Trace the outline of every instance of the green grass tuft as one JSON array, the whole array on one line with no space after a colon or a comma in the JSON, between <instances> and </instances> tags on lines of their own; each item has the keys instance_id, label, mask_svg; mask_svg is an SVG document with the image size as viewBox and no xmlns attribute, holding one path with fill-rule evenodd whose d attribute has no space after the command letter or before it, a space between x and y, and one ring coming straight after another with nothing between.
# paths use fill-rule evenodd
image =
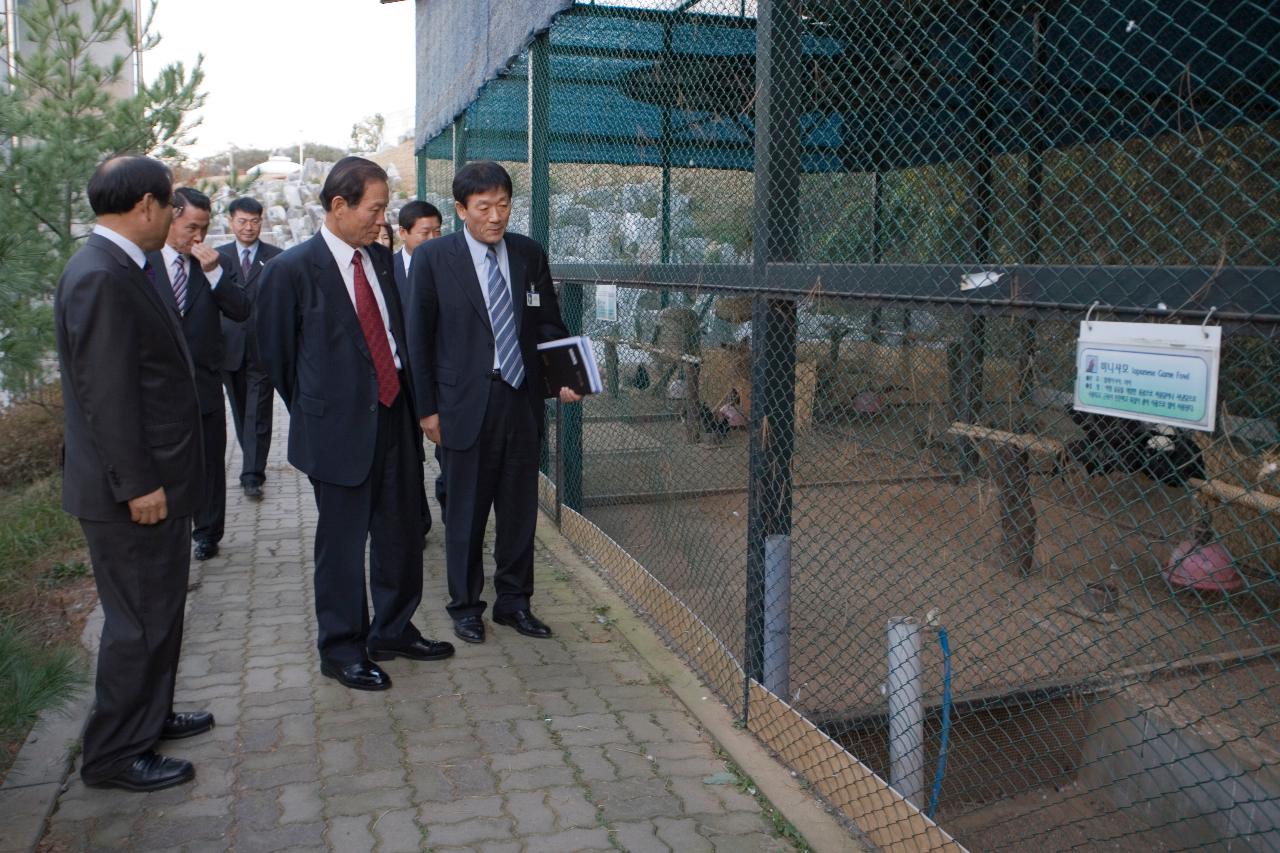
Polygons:
<instances>
[{"instance_id":1,"label":"green grass tuft","mask_svg":"<svg viewBox=\"0 0 1280 853\"><path fill-rule=\"evenodd\" d=\"M35 721L42 711L62 705L78 687L86 683L87 678L83 662L73 649L63 647L43 648L12 617L0 618L0 739L9 740L22 735Z\"/></svg>"}]
</instances>

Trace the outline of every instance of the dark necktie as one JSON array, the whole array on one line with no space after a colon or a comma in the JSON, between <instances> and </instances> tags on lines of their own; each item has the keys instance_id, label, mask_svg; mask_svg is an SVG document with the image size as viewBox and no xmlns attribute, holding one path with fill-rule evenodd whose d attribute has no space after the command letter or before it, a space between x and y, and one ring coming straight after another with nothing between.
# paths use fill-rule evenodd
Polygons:
<instances>
[{"instance_id":1,"label":"dark necktie","mask_svg":"<svg viewBox=\"0 0 1280 853\"><path fill-rule=\"evenodd\" d=\"M490 248L485 256L489 267L487 287L489 298L489 311L500 371L505 382L513 388L519 388L524 378L524 366L514 322L514 315L510 291L500 269L495 250Z\"/></svg>"},{"instance_id":2,"label":"dark necktie","mask_svg":"<svg viewBox=\"0 0 1280 853\"><path fill-rule=\"evenodd\" d=\"M243 249L241 263L242 285L247 285L249 277L251 266L250 254L249 249Z\"/></svg>"},{"instance_id":3,"label":"dark necktie","mask_svg":"<svg viewBox=\"0 0 1280 853\"><path fill-rule=\"evenodd\" d=\"M379 393L378 398L381 405L390 407L400 391L400 384L388 340L386 329L373 292L364 270L360 253L356 251L353 258L356 305L358 318L375 367Z\"/></svg>"}]
</instances>

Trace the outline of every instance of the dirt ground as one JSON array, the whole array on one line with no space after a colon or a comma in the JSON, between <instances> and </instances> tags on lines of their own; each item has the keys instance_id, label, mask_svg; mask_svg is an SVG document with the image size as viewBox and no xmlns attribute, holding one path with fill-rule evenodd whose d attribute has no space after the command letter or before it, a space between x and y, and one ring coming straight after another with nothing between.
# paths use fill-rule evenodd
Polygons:
<instances>
[{"instance_id":1,"label":"dirt ground","mask_svg":"<svg viewBox=\"0 0 1280 853\"><path fill-rule=\"evenodd\" d=\"M1139 848L1105 840L1133 835L1132 818L1108 808L1090 792L1070 788L1082 733L1070 696L1136 681L1189 679L1177 706L1192 719L1214 719L1233 726L1252 716L1253 725L1239 728L1247 742L1276 747L1280 725L1258 724L1258 708L1280 709L1280 634L1269 589L1252 587L1230 596L1174 591L1160 574L1174 546L1192 536L1204 513L1190 492L1131 475L1087 475L1081 468L1044 468L1029 481L1036 521L1033 570L1024 578L1006 543L997 490L986 476L960 477L950 450L923 444L918 423L892 413L838 430L815 428L798 435L793 471L790 701L833 735L875 723L884 714L885 628L889 617L936 615L951 637L954 700L982 710L955 721L952 743L969 741L976 768L982 751L1018 735L1014 758L972 773L972 789L995 798L958 809L954 830L986 849L1002 846L1003 836L1033 837L1037 820L1056 833L1050 848L1095 845L1100 849L1161 849L1165 841L1147 834ZM743 651L748 496L746 435L732 431L718 442L688 443L680 420L610 421L589 418L584 431L586 515L685 601L741 660ZM941 658L935 638L926 636L924 658L926 704L937 707L941 694ZM1231 670L1235 658L1252 654L1272 665ZM1019 830L999 829L1011 815Z\"/></svg>"}]
</instances>

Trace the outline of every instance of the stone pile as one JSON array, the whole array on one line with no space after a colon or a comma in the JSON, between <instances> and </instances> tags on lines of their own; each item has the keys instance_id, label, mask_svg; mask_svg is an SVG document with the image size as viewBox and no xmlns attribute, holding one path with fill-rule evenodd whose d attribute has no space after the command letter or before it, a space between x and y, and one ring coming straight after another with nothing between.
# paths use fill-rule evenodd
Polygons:
<instances>
[{"instance_id":1,"label":"stone pile","mask_svg":"<svg viewBox=\"0 0 1280 853\"><path fill-rule=\"evenodd\" d=\"M661 199L657 185L634 183L596 187L569 193L554 193L550 200L550 258L556 263L622 263L655 264L661 261ZM319 198L320 188L332 164L308 159L298 177L287 179L262 178L252 183L245 192L265 206L263 239L286 249L315 235L325 217ZM751 259L746 250L702 236L691 209L691 198L679 193L671 198L671 263L749 264ZM214 215L208 240L212 246L231 241L226 208L237 195L225 187L213 195ZM395 225L400 209L414 194L391 165L389 172L392 194L387 220ZM529 233L530 197L519 194L513 201L510 229L519 233ZM429 191L425 198L445 214L445 231L452 229L452 201Z\"/></svg>"}]
</instances>

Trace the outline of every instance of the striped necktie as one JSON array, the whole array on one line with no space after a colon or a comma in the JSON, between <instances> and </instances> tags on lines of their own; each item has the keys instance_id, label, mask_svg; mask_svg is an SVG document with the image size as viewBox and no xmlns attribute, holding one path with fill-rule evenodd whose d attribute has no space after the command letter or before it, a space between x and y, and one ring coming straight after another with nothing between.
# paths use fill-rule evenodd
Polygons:
<instances>
[{"instance_id":1,"label":"striped necktie","mask_svg":"<svg viewBox=\"0 0 1280 853\"><path fill-rule=\"evenodd\" d=\"M251 262L249 249L243 249L241 263L242 285L247 285L251 267Z\"/></svg>"},{"instance_id":2,"label":"striped necktie","mask_svg":"<svg viewBox=\"0 0 1280 853\"><path fill-rule=\"evenodd\" d=\"M173 274L171 282L179 314L185 314L187 297L187 283L188 279L183 256L177 256L173 262Z\"/></svg>"},{"instance_id":3,"label":"striped necktie","mask_svg":"<svg viewBox=\"0 0 1280 853\"><path fill-rule=\"evenodd\" d=\"M485 256L489 267L487 287L489 298L489 312L498 359L499 368L505 382L513 388L519 388L524 378L524 367L514 321L514 313L509 289L502 275L495 250L491 247Z\"/></svg>"}]
</instances>

